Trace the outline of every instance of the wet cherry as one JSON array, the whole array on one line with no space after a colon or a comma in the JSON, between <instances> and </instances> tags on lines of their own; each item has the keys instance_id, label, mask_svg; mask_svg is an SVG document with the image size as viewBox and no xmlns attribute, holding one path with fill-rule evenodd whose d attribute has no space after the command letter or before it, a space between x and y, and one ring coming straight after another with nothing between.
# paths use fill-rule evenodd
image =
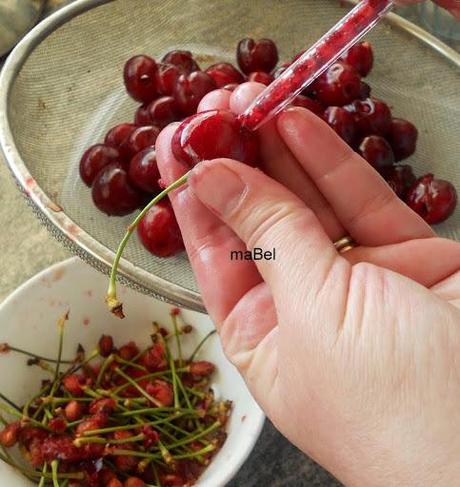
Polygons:
<instances>
[{"instance_id":1,"label":"wet cherry","mask_svg":"<svg viewBox=\"0 0 460 487\"><path fill-rule=\"evenodd\" d=\"M317 115L322 116L324 112L324 108L322 104L315 100L303 95L298 95L293 101L291 105L305 108L311 111Z\"/></svg>"},{"instance_id":2,"label":"wet cherry","mask_svg":"<svg viewBox=\"0 0 460 487\"><path fill-rule=\"evenodd\" d=\"M362 82L361 80L360 87L359 99L364 100L370 97L371 93L371 89L370 85L363 81Z\"/></svg>"},{"instance_id":3,"label":"wet cherry","mask_svg":"<svg viewBox=\"0 0 460 487\"><path fill-rule=\"evenodd\" d=\"M97 208L109 215L123 216L128 214L140 207L143 202L143 195L130 184L127 173L119 163L111 163L102 169L98 174L94 180L92 188L92 198Z\"/></svg>"},{"instance_id":4,"label":"wet cherry","mask_svg":"<svg viewBox=\"0 0 460 487\"><path fill-rule=\"evenodd\" d=\"M157 67L156 80L156 87L159 95L169 96L172 95L176 84L179 77L182 73L181 69L175 65L171 64L160 63Z\"/></svg>"},{"instance_id":5,"label":"wet cherry","mask_svg":"<svg viewBox=\"0 0 460 487\"><path fill-rule=\"evenodd\" d=\"M183 50L174 50L167 53L162 59L162 63L175 65L184 73L190 73L194 71L199 71L200 67L193 58L193 54L189 51Z\"/></svg>"},{"instance_id":6,"label":"wet cherry","mask_svg":"<svg viewBox=\"0 0 460 487\"><path fill-rule=\"evenodd\" d=\"M157 63L151 58L144 55L138 55L129 59L125 65L124 72L124 80L127 91L131 97L138 101L145 103L154 99L157 93L156 86Z\"/></svg>"},{"instance_id":7,"label":"wet cherry","mask_svg":"<svg viewBox=\"0 0 460 487\"><path fill-rule=\"evenodd\" d=\"M356 44L348 50L346 54L341 57L347 63L355 68L359 73L363 77L367 76L373 67L374 59L373 51L370 42L364 41Z\"/></svg>"},{"instance_id":8,"label":"wet cherry","mask_svg":"<svg viewBox=\"0 0 460 487\"><path fill-rule=\"evenodd\" d=\"M357 100L345 108L354 114L360 133L363 137L369 135L377 135L386 136L390 130L392 121L391 112L387 104L380 100L373 98L369 98L365 100Z\"/></svg>"},{"instance_id":9,"label":"wet cherry","mask_svg":"<svg viewBox=\"0 0 460 487\"><path fill-rule=\"evenodd\" d=\"M248 81L261 83L267 86L274 80L274 76L271 74L261 71L257 71L250 73L248 77Z\"/></svg>"},{"instance_id":10,"label":"wet cherry","mask_svg":"<svg viewBox=\"0 0 460 487\"><path fill-rule=\"evenodd\" d=\"M103 144L96 144L86 150L81 159L79 169L81 178L87 186L91 186L96 176L102 168L111 163L118 162L121 160L119 151L114 147Z\"/></svg>"},{"instance_id":11,"label":"wet cherry","mask_svg":"<svg viewBox=\"0 0 460 487\"><path fill-rule=\"evenodd\" d=\"M134 123L138 126L144 126L151 125L152 123L148 110L148 108L150 104L144 104L139 106L135 113Z\"/></svg>"},{"instance_id":12,"label":"wet cherry","mask_svg":"<svg viewBox=\"0 0 460 487\"><path fill-rule=\"evenodd\" d=\"M174 156L179 160L191 167L204 160L209 160L221 157L234 159L252 166L257 165L259 154L258 140L255 134L242 128L236 116L232 112L224 110L211 110L199 113L184 120L175 132L172 141L172 148Z\"/></svg>"},{"instance_id":13,"label":"wet cherry","mask_svg":"<svg viewBox=\"0 0 460 487\"><path fill-rule=\"evenodd\" d=\"M212 77L204 72L199 71L186 75L181 75L178 79L174 91L174 97L180 111L185 115L190 115L196 112L199 103L204 96L209 92L215 89L216 85Z\"/></svg>"},{"instance_id":14,"label":"wet cherry","mask_svg":"<svg viewBox=\"0 0 460 487\"><path fill-rule=\"evenodd\" d=\"M147 111L152 125L162 128L174 121L180 120L181 118L177 104L174 98L170 96L165 96L159 98L155 100L147 107Z\"/></svg>"},{"instance_id":15,"label":"wet cherry","mask_svg":"<svg viewBox=\"0 0 460 487\"><path fill-rule=\"evenodd\" d=\"M356 142L358 132L356 123L353 115L341 107L328 107L324 112L324 119L335 132L348 144L353 147Z\"/></svg>"},{"instance_id":16,"label":"wet cherry","mask_svg":"<svg viewBox=\"0 0 460 487\"><path fill-rule=\"evenodd\" d=\"M129 123L123 123L114 127L108 131L105 137L104 143L109 146L118 148L132 133L136 129L138 125Z\"/></svg>"},{"instance_id":17,"label":"wet cherry","mask_svg":"<svg viewBox=\"0 0 460 487\"><path fill-rule=\"evenodd\" d=\"M132 132L128 139L127 138L120 147L120 151L123 157L129 160L136 154L145 148L154 146L157 138L160 132L159 128L152 125L147 126L139 127Z\"/></svg>"},{"instance_id":18,"label":"wet cherry","mask_svg":"<svg viewBox=\"0 0 460 487\"><path fill-rule=\"evenodd\" d=\"M383 168L391 166L394 164L394 155L391 147L387 141L382 137L374 135L372 135L363 139L358 150L361 156L368 162L378 171L382 171Z\"/></svg>"},{"instance_id":19,"label":"wet cherry","mask_svg":"<svg viewBox=\"0 0 460 487\"><path fill-rule=\"evenodd\" d=\"M405 196L410 187L415 183L416 179L412 167L409 165L396 165L385 168L380 172L390 186L401 199L404 199Z\"/></svg>"},{"instance_id":20,"label":"wet cherry","mask_svg":"<svg viewBox=\"0 0 460 487\"><path fill-rule=\"evenodd\" d=\"M128 172L129 178L133 185L142 190L149 193L158 193L160 189L158 182L160 175L157 164L155 149L151 147L143 150L135 155L130 162Z\"/></svg>"},{"instance_id":21,"label":"wet cherry","mask_svg":"<svg viewBox=\"0 0 460 487\"><path fill-rule=\"evenodd\" d=\"M417 180L407 193L405 200L409 207L419 214L428 224L437 224L446 220L455 210L457 203L457 194L455 188L450 182L443 180L435 179L433 174L427 174Z\"/></svg>"},{"instance_id":22,"label":"wet cherry","mask_svg":"<svg viewBox=\"0 0 460 487\"><path fill-rule=\"evenodd\" d=\"M237 59L241 70L246 74L256 71L262 71L269 73L274 69L278 61L278 51L275 43L269 39L261 39L257 41L251 38L245 38L240 41L237 47Z\"/></svg>"},{"instance_id":23,"label":"wet cherry","mask_svg":"<svg viewBox=\"0 0 460 487\"><path fill-rule=\"evenodd\" d=\"M393 149L396 161L399 161L412 155L416 149L418 134L417 128L409 121L398 118L393 118L388 136L388 140Z\"/></svg>"},{"instance_id":24,"label":"wet cherry","mask_svg":"<svg viewBox=\"0 0 460 487\"><path fill-rule=\"evenodd\" d=\"M148 211L138 226L138 234L141 241L145 248L151 253L159 257L168 257L176 254L184 249L181 233L169 200L162 200Z\"/></svg>"},{"instance_id":25,"label":"wet cherry","mask_svg":"<svg viewBox=\"0 0 460 487\"><path fill-rule=\"evenodd\" d=\"M236 67L229 63L219 63L211 65L207 68L205 72L213 79L217 87L221 88L229 84L240 84L244 82L244 78L242 74L238 71Z\"/></svg>"}]
</instances>

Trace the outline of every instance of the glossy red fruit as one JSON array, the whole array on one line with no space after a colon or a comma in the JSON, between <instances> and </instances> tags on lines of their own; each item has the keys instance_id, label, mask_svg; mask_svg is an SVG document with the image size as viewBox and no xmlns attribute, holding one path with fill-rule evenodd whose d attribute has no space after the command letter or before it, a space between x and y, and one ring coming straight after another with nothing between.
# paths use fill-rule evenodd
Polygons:
<instances>
[{"instance_id":1,"label":"glossy red fruit","mask_svg":"<svg viewBox=\"0 0 460 487\"><path fill-rule=\"evenodd\" d=\"M391 147L387 141L383 137L372 135L364 138L359 147L358 151L363 158L373 166L379 173L383 168L391 166L394 164L394 155Z\"/></svg>"},{"instance_id":2,"label":"glossy red fruit","mask_svg":"<svg viewBox=\"0 0 460 487\"><path fill-rule=\"evenodd\" d=\"M213 79L217 87L221 88L229 84L240 84L244 82L244 77L236 67L229 63L220 63L214 64L208 67L205 72Z\"/></svg>"},{"instance_id":3,"label":"glossy red fruit","mask_svg":"<svg viewBox=\"0 0 460 487\"><path fill-rule=\"evenodd\" d=\"M106 427L109 422L109 416L105 413L98 413L94 415L89 417L88 417L82 422L77 426L76 431L77 435L82 435L86 432Z\"/></svg>"},{"instance_id":4,"label":"glossy red fruit","mask_svg":"<svg viewBox=\"0 0 460 487\"><path fill-rule=\"evenodd\" d=\"M171 205L168 200L162 200L160 203L152 207L141 221L138 227L138 234L141 241L145 248L151 253L159 257L169 257L174 255L183 250L184 246L180 230L173 211Z\"/></svg>"},{"instance_id":5,"label":"glossy red fruit","mask_svg":"<svg viewBox=\"0 0 460 487\"><path fill-rule=\"evenodd\" d=\"M428 224L437 224L446 220L455 210L457 203L457 194L455 188L450 182L443 180L435 179L433 174L427 174L417 180L408 192L405 200L409 207L419 214Z\"/></svg>"},{"instance_id":6,"label":"glossy red fruit","mask_svg":"<svg viewBox=\"0 0 460 487\"><path fill-rule=\"evenodd\" d=\"M248 81L261 83L267 86L272 83L274 79L274 75L261 71L254 71L256 72L251 72L248 77Z\"/></svg>"},{"instance_id":7,"label":"glossy red fruit","mask_svg":"<svg viewBox=\"0 0 460 487\"><path fill-rule=\"evenodd\" d=\"M104 143L109 146L119 148L122 143L128 138L137 127L139 125L128 123L122 123L110 129L107 133L105 137Z\"/></svg>"},{"instance_id":8,"label":"glossy red fruit","mask_svg":"<svg viewBox=\"0 0 460 487\"><path fill-rule=\"evenodd\" d=\"M387 182L397 195L399 198L404 199L407 192L412 186L415 182L416 178L411 166L409 165L396 165L389 167L385 168L381 173Z\"/></svg>"},{"instance_id":9,"label":"glossy red fruit","mask_svg":"<svg viewBox=\"0 0 460 487\"><path fill-rule=\"evenodd\" d=\"M315 92L317 99L325 105L330 106L342 106L347 104L358 98L360 94L361 84L361 78L359 74L354 68L347 64L342 62L336 62L312 84L312 88Z\"/></svg>"},{"instance_id":10,"label":"glossy red fruit","mask_svg":"<svg viewBox=\"0 0 460 487\"><path fill-rule=\"evenodd\" d=\"M172 141L172 149L174 156L188 166L193 167L199 162L205 160L210 160L221 157L234 159L252 166L256 166L259 159L259 148L257 136L253 133L242 128L235 114L225 110L211 110L196 114L184 120L175 132Z\"/></svg>"},{"instance_id":11,"label":"glossy red fruit","mask_svg":"<svg viewBox=\"0 0 460 487\"><path fill-rule=\"evenodd\" d=\"M149 105L147 109L151 124L156 126L162 128L166 126L170 123L182 119L176 102L174 98L170 96L164 96L155 100Z\"/></svg>"},{"instance_id":12,"label":"glossy red fruit","mask_svg":"<svg viewBox=\"0 0 460 487\"><path fill-rule=\"evenodd\" d=\"M394 151L396 161L402 160L410 156L415 152L418 136L417 128L409 121L398 118L393 118L388 136L388 140Z\"/></svg>"},{"instance_id":13,"label":"glossy red fruit","mask_svg":"<svg viewBox=\"0 0 460 487\"><path fill-rule=\"evenodd\" d=\"M120 153L125 159L129 160L137 153L148 147L154 147L157 138L160 132L159 128L153 125L139 127L134 130L127 140L120 146Z\"/></svg>"},{"instance_id":14,"label":"glossy red fruit","mask_svg":"<svg viewBox=\"0 0 460 487\"><path fill-rule=\"evenodd\" d=\"M293 100L292 105L295 106L302 107L307 109L319 116L322 116L324 112L324 108L322 104L317 101L303 95L299 95Z\"/></svg>"},{"instance_id":15,"label":"glossy red fruit","mask_svg":"<svg viewBox=\"0 0 460 487\"><path fill-rule=\"evenodd\" d=\"M81 158L79 168L81 178L87 186L91 187L96 176L100 170L109 164L119 162L121 161L120 153L117 148L102 144L96 144L87 149Z\"/></svg>"},{"instance_id":16,"label":"glossy red fruit","mask_svg":"<svg viewBox=\"0 0 460 487\"><path fill-rule=\"evenodd\" d=\"M63 377L62 383L65 389L73 396L79 397L83 395L84 391L83 392L83 387L85 383L84 379L82 377L75 374L71 374Z\"/></svg>"},{"instance_id":17,"label":"glossy red fruit","mask_svg":"<svg viewBox=\"0 0 460 487\"><path fill-rule=\"evenodd\" d=\"M152 125L152 123L148 109L149 105L151 104L144 104L139 106L135 113L134 122L136 126L145 126Z\"/></svg>"},{"instance_id":18,"label":"glossy red fruit","mask_svg":"<svg viewBox=\"0 0 460 487\"><path fill-rule=\"evenodd\" d=\"M186 75L181 75L177 81L174 91L174 97L180 111L185 115L190 115L196 112L199 103L204 96L212 90L216 89L216 85L212 77L204 72L199 71Z\"/></svg>"},{"instance_id":19,"label":"glossy red fruit","mask_svg":"<svg viewBox=\"0 0 460 487\"><path fill-rule=\"evenodd\" d=\"M16 421L5 426L3 430L0 433L0 445L6 448L11 448L17 443L19 435L21 431L22 426L20 421Z\"/></svg>"},{"instance_id":20,"label":"glossy red fruit","mask_svg":"<svg viewBox=\"0 0 460 487\"><path fill-rule=\"evenodd\" d=\"M94 181L92 188L92 195L93 201L97 208L108 215L119 216L123 216L128 214L140 207L144 200L143 194L134 188L129 181L126 170L118 163L114 163L108 165L99 172Z\"/></svg>"},{"instance_id":21,"label":"glossy red fruit","mask_svg":"<svg viewBox=\"0 0 460 487\"><path fill-rule=\"evenodd\" d=\"M64 412L66 418L69 422L73 422L79 420L83 416L84 410L84 406L80 402L73 400L66 405Z\"/></svg>"},{"instance_id":22,"label":"glossy red fruit","mask_svg":"<svg viewBox=\"0 0 460 487\"><path fill-rule=\"evenodd\" d=\"M152 58L144 55L139 55L133 57L126 62L124 69L124 80L127 91L134 100L144 103L147 103L154 99L157 94L156 84L157 64Z\"/></svg>"},{"instance_id":23,"label":"glossy red fruit","mask_svg":"<svg viewBox=\"0 0 460 487\"><path fill-rule=\"evenodd\" d=\"M356 44L347 51L348 52L341 57L347 63L355 68L359 73L363 77L367 76L370 72L373 66L374 61L374 57L372 47L370 43L366 41Z\"/></svg>"},{"instance_id":24,"label":"glossy red fruit","mask_svg":"<svg viewBox=\"0 0 460 487\"><path fill-rule=\"evenodd\" d=\"M276 44L271 39L261 39L257 41L251 38L244 38L239 43L237 47L237 59L241 70L246 74L256 71L263 71L269 73L274 69L278 61L278 52Z\"/></svg>"},{"instance_id":25,"label":"glossy red fruit","mask_svg":"<svg viewBox=\"0 0 460 487\"><path fill-rule=\"evenodd\" d=\"M154 148L150 147L136 154L130 162L128 172L129 179L136 187L148 193L158 193L160 189L158 182L160 175L157 164L156 153Z\"/></svg>"},{"instance_id":26,"label":"glossy red fruit","mask_svg":"<svg viewBox=\"0 0 460 487\"><path fill-rule=\"evenodd\" d=\"M167 53L162 59L162 63L175 65L183 72L188 74L194 71L199 71L200 67L193 58L193 54L189 51L183 50L174 50Z\"/></svg>"},{"instance_id":27,"label":"glossy red fruit","mask_svg":"<svg viewBox=\"0 0 460 487\"><path fill-rule=\"evenodd\" d=\"M356 123L353 115L342 107L328 107L324 113L324 119L328 124L345 142L351 146L355 145L357 141L358 132Z\"/></svg>"},{"instance_id":28,"label":"glossy red fruit","mask_svg":"<svg viewBox=\"0 0 460 487\"><path fill-rule=\"evenodd\" d=\"M357 100L345 108L354 114L361 136L374 135L380 135L385 137L390 132L392 118L390 109L387 104L380 100L373 98L369 98L365 100Z\"/></svg>"},{"instance_id":29,"label":"glossy red fruit","mask_svg":"<svg viewBox=\"0 0 460 487\"><path fill-rule=\"evenodd\" d=\"M157 67L156 80L156 87L159 95L166 96L171 96L173 92L178 79L182 72L180 68L172 64L159 63Z\"/></svg>"}]
</instances>

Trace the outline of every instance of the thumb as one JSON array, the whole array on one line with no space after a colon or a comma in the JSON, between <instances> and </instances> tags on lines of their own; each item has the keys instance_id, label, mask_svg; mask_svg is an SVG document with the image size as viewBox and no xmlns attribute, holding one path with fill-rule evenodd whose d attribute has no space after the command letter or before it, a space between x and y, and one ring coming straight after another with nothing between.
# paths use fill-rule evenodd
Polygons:
<instances>
[{"instance_id":1,"label":"thumb","mask_svg":"<svg viewBox=\"0 0 460 487\"><path fill-rule=\"evenodd\" d=\"M246 245L248 250L261 249L263 253L275 250L275 260L256 259L256 264L261 275L272 291L275 302L288 291L291 299L294 287L306 289L301 284L308 280L308 292L313 301L322 288L336 259L344 260L338 254L314 213L296 196L283 186L260 171L238 162L226 159L202 162L194 168L189 179L189 186L201 202L205 205L232 229ZM302 299L308 301L308 296L303 295Z\"/></svg>"}]
</instances>

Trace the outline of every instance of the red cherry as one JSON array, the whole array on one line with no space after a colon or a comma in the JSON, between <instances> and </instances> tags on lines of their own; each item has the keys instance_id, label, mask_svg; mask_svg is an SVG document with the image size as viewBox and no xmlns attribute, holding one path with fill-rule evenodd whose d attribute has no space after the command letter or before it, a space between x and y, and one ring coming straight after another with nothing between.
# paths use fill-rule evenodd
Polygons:
<instances>
[{"instance_id":1,"label":"red cherry","mask_svg":"<svg viewBox=\"0 0 460 487\"><path fill-rule=\"evenodd\" d=\"M219 63L211 65L207 68L205 72L213 79L215 83L218 88L224 87L225 85L232 84L240 84L244 82L244 77L232 64L228 63Z\"/></svg>"},{"instance_id":2,"label":"red cherry","mask_svg":"<svg viewBox=\"0 0 460 487\"><path fill-rule=\"evenodd\" d=\"M127 123L123 123L114 127L108 131L105 137L104 143L112 147L118 148L132 133L138 126L135 124Z\"/></svg>"},{"instance_id":3,"label":"red cherry","mask_svg":"<svg viewBox=\"0 0 460 487\"><path fill-rule=\"evenodd\" d=\"M159 128L150 124L149 126L145 126L139 127L133 131L129 138L121 145L120 150L122 156L129 160L136 154L144 149L148 147L153 147L160 132Z\"/></svg>"},{"instance_id":4,"label":"red cherry","mask_svg":"<svg viewBox=\"0 0 460 487\"><path fill-rule=\"evenodd\" d=\"M174 97L178 107L181 112L186 115L190 115L196 112L199 103L204 96L209 92L215 89L216 85L213 79L207 74L204 72L199 71L186 75L181 75L177 81L174 91Z\"/></svg>"},{"instance_id":5,"label":"red cherry","mask_svg":"<svg viewBox=\"0 0 460 487\"><path fill-rule=\"evenodd\" d=\"M416 178L410 165L393 165L395 166L385 167L381 173L387 182L399 197L403 199L409 189L415 182Z\"/></svg>"},{"instance_id":6,"label":"red cherry","mask_svg":"<svg viewBox=\"0 0 460 487\"><path fill-rule=\"evenodd\" d=\"M155 149L150 147L136 154L130 162L128 173L130 181L138 188L149 193L158 193L160 190L158 183L160 176L157 164Z\"/></svg>"},{"instance_id":7,"label":"red cherry","mask_svg":"<svg viewBox=\"0 0 460 487\"><path fill-rule=\"evenodd\" d=\"M172 64L166 64L162 63L157 66L156 80L156 84L157 90L160 95L168 96L172 95L176 84L179 77L182 73L180 68Z\"/></svg>"},{"instance_id":8,"label":"red cherry","mask_svg":"<svg viewBox=\"0 0 460 487\"><path fill-rule=\"evenodd\" d=\"M139 106L135 113L134 123L138 126L144 126L151 125L152 123L148 109L148 108L150 104L144 104Z\"/></svg>"},{"instance_id":9,"label":"red cherry","mask_svg":"<svg viewBox=\"0 0 460 487\"><path fill-rule=\"evenodd\" d=\"M127 173L118 163L112 163L103 168L98 174L93 182L92 191L92 198L97 208L109 215L123 216L128 214L140 207L143 202L143 195L130 185Z\"/></svg>"},{"instance_id":10,"label":"red cherry","mask_svg":"<svg viewBox=\"0 0 460 487\"><path fill-rule=\"evenodd\" d=\"M147 109L149 116L152 125L162 128L166 126L171 122L180 120L181 118L176 102L174 98L170 96L165 96L159 98L155 100L149 105Z\"/></svg>"},{"instance_id":11,"label":"red cherry","mask_svg":"<svg viewBox=\"0 0 460 487\"><path fill-rule=\"evenodd\" d=\"M175 65L184 73L190 73L194 71L199 71L200 67L193 58L193 54L189 51L181 50L174 50L167 53L162 59L162 63Z\"/></svg>"},{"instance_id":12,"label":"red cherry","mask_svg":"<svg viewBox=\"0 0 460 487\"><path fill-rule=\"evenodd\" d=\"M353 115L341 107L328 107L324 113L324 119L335 132L348 144L353 147L356 142L358 132L356 123Z\"/></svg>"},{"instance_id":13,"label":"red cherry","mask_svg":"<svg viewBox=\"0 0 460 487\"><path fill-rule=\"evenodd\" d=\"M237 59L241 70L246 74L256 71L262 71L269 73L274 69L278 61L278 51L275 43L269 39L261 39L257 41L251 38L244 38L239 43L237 47Z\"/></svg>"},{"instance_id":14,"label":"red cherry","mask_svg":"<svg viewBox=\"0 0 460 487\"><path fill-rule=\"evenodd\" d=\"M369 98L365 100L357 100L345 108L352 113L354 113L360 133L363 137L370 135L377 135L386 136L391 128L391 120L392 122L391 112L387 104L380 100L373 98Z\"/></svg>"},{"instance_id":15,"label":"red cherry","mask_svg":"<svg viewBox=\"0 0 460 487\"><path fill-rule=\"evenodd\" d=\"M363 81L361 81L360 86L359 100L364 100L370 97L371 93L371 89L370 85Z\"/></svg>"},{"instance_id":16,"label":"red cherry","mask_svg":"<svg viewBox=\"0 0 460 487\"><path fill-rule=\"evenodd\" d=\"M446 220L455 210L457 203L457 194L455 188L450 182L433 178L433 174L427 174L417 180L408 192L405 200L409 207L419 214L428 224L437 224Z\"/></svg>"},{"instance_id":17,"label":"red cherry","mask_svg":"<svg viewBox=\"0 0 460 487\"><path fill-rule=\"evenodd\" d=\"M271 74L261 71L257 71L250 73L248 77L248 81L261 83L267 86L273 82L274 78Z\"/></svg>"},{"instance_id":18,"label":"red cherry","mask_svg":"<svg viewBox=\"0 0 460 487\"><path fill-rule=\"evenodd\" d=\"M292 105L305 108L311 111L317 115L322 116L324 112L324 107L317 101L303 95L299 95L293 100Z\"/></svg>"},{"instance_id":19,"label":"red cherry","mask_svg":"<svg viewBox=\"0 0 460 487\"><path fill-rule=\"evenodd\" d=\"M361 76L366 77L369 73L373 67L374 57L372 47L369 42L365 41L356 44L347 51L342 57L345 62L352 66L358 71Z\"/></svg>"},{"instance_id":20,"label":"red cherry","mask_svg":"<svg viewBox=\"0 0 460 487\"><path fill-rule=\"evenodd\" d=\"M169 200L163 200L149 210L139 224L138 229L138 234L141 241L145 248L151 253L159 257L168 257L176 254L184 249L181 233Z\"/></svg>"},{"instance_id":21,"label":"red cherry","mask_svg":"<svg viewBox=\"0 0 460 487\"><path fill-rule=\"evenodd\" d=\"M364 138L359 147L359 152L362 157L373 166L376 170L381 171L383 168L394 165L394 155L391 147L387 141L383 137L372 135Z\"/></svg>"},{"instance_id":22,"label":"red cherry","mask_svg":"<svg viewBox=\"0 0 460 487\"><path fill-rule=\"evenodd\" d=\"M125 65L124 72L124 80L126 88L131 97L140 102L147 103L154 99L157 93L156 86L157 63L151 58L144 55L140 55L130 58Z\"/></svg>"},{"instance_id":23,"label":"red cherry","mask_svg":"<svg viewBox=\"0 0 460 487\"><path fill-rule=\"evenodd\" d=\"M398 118L392 118L390 130L388 135L388 139L394 151L396 161L399 161L412 155L416 149L418 134L417 128L411 122Z\"/></svg>"},{"instance_id":24,"label":"red cherry","mask_svg":"<svg viewBox=\"0 0 460 487\"><path fill-rule=\"evenodd\" d=\"M81 178L87 186L91 186L96 176L102 168L111 163L118 162L120 161L120 152L114 147L102 144L96 144L86 150L81 159L79 169Z\"/></svg>"},{"instance_id":25,"label":"red cherry","mask_svg":"<svg viewBox=\"0 0 460 487\"><path fill-rule=\"evenodd\" d=\"M347 64L342 62L336 62L312 84L312 88L314 89L317 99L325 105L330 106L342 106L347 104L359 97L360 93L360 87L361 79L358 73L354 68Z\"/></svg>"},{"instance_id":26,"label":"red cherry","mask_svg":"<svg viewBox=\"0 0 460 487\"><path fill-rule=\"evenodd\" d=\"M195 166L198 162L222 157L234 159L252 166L257 165L259 154L258 140L255 134L242 128L236 116L232 112L224 110L211 110L199 113L184 120L175 132L172 141L172 148L174 156L179 160L191 167Z\"/></svg>"}]
</instances>

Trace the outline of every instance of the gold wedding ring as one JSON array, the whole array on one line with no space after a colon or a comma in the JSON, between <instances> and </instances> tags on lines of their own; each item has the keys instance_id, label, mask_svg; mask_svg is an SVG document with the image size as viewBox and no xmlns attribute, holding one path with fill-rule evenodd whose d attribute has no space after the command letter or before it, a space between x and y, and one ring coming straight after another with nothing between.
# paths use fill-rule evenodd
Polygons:
<instances>
[{"instance_id":1,"label":"gold wedding ring","mask_svg":"<svg viewBox=\"0 0 460 487\"><path fill-rule=\"evenodd\" d=\"M335 249L336 247L337 252L342 253L346 252L356 247L356 244L351 237L347 235L343 237L335 242L334 243Z\"/></svg>"}]
</instances>

